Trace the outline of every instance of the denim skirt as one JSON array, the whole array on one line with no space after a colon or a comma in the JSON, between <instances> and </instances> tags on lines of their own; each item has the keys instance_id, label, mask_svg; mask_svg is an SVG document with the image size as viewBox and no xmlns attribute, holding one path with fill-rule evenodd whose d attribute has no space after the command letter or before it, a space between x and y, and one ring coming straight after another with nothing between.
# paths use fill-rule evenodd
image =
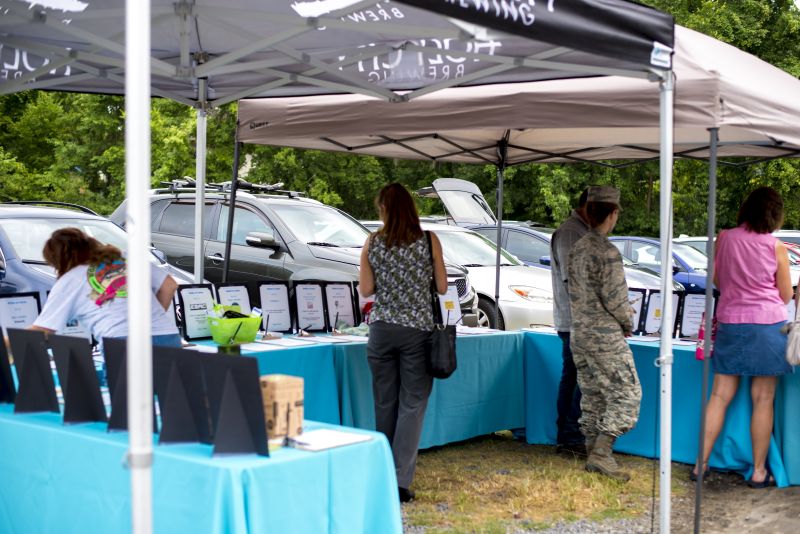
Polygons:
<instances>
[{"instance_id":1,"label":"denim skirt","mask_svg":"<svg viewBox=\"0 0 800 534\"><path fill-rule=\"evenodd\" d=\"M792 372L792 367L786 362L785 353L788 336L780 331L785 321L772 324L759 324L745 323L741 324L727 323L719 323L711 360L713 371L718 374L746 376L776 376Z\"/></svg>"}]
</instances>

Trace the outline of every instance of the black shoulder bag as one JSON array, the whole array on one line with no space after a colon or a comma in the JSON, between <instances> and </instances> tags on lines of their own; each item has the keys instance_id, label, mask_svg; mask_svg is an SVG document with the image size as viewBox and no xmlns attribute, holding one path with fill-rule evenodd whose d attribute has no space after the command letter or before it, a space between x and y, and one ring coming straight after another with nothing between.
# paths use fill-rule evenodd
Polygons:
<instances>
[{"instance_id":1,"label":"black shoulder bag","mask_svg":"<svg viewBox=\"0 0 800 534\"><path fill-rule=\"evenodd\" d=\"M444 379L453 374L457 367L456 352L456 329L454 325L449 325L442 319L438 303L438 294L436 290L435 273L430 232L426 231L432 267L434 271L430 286L431 300L434 322L434 326L429 338L427 349L427 368L428 374L435 378Z\"/></svg>"}]
</instances>

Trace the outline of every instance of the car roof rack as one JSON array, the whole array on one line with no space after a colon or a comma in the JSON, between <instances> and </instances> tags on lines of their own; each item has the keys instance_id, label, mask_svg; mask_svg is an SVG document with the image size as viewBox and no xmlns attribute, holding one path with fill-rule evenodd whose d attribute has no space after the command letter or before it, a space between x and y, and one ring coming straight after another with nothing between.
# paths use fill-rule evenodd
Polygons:
<instances>
[{"instance_id":1,"label":"car roof rack","mask_svg":"<svg viewBox=\"0 0 800 534\"><path fill-rule=\"evenodd\" d=\"M273 184L255 184L242 179L237 179L237 189L254 193L263 193L283 195L293 198L299 198L307 195L303 192L281 189L285 183L281 182ZM164 193L177 194L183 192L196 192L197 188L197 183L195 179L187 176L181 179L175 179L171 181L164 181L160 182L161 188L154 189L153 193ZM232 181L218 183L206 183L204 188L207 192L230 193L232 186Z\"/></svg>"},{"instance_id":2,"label":"car roof rack","mask_svg":"<svg viewBox=\"0 0 800 534\"><path fill-rule=\"evenodd\" d=\"M2 204L29 205L58 206L76 209L82 212L93 215L99 216L96 212L85 206L77 204L64 202L53 201L29 200L27 201L7 201Z\"/></svg>"}]
</instances>

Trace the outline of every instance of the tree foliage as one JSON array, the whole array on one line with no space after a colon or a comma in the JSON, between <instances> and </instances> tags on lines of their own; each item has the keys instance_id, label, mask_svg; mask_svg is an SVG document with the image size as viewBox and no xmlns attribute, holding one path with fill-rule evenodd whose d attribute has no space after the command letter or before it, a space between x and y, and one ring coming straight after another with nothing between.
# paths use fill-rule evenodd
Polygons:
<instances>
[{"instance_id":1,"label":"tree foliage","mask_svg":"<svg viewBox=\"0 0 800 534\"><path fill-rule=\"evenodd\" d=\"M102 213L110 213L125 195L124 106L122 97L29 91L0 97L0 199L49 199L85 204ZM240 168L250 181L261 183L283 183L286 189L305 191L309 196L342 209L357 218L376 218L373 200L380 186L396 180L413 190L430 185L436 177L456 177L472 181L480 187L492 207L496 209L497 170L492 165L462 165L398 160L268 146L244 145L241 152ZM624 210L616 233L657 235L659 230L659 174L656 162L615 168L584 164L519 165L505 170L502 212L505 219L530 220L553 226L566 218L584 186L591 184L612 184L621 188ZM792 0L643 0L647 4L673 14L677 23L718 38L777 66L800 77L800 12ZM151 111L152 139L152 187L160 182L195 175L196 131L197 111L166 99L153 99ZM720 227L733 225L739 204L750 190L759 185L772 185L783 194L787 205L785 227L800 227L800 197L792 194L800 183L800 163L793 160L776 160L742 168L720 167L718 177L717 216ZM708 181L708 167L704 162L684 160L675 162L673 192L675 233L705 234ZM233 170L236 103L207 111L207 181L220 182L231 180ZM441 213L442 208L436 200L419 199L418 204L422 214Z\"/></svg>"}]
</instances>

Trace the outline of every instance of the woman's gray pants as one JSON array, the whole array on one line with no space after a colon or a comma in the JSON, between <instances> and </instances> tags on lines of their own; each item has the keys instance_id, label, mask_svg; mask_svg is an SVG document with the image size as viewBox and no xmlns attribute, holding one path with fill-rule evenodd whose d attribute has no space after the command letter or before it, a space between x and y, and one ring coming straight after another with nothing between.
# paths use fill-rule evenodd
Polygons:
<instances>
[{"instance_id":1,"label":"woman's gray pants","mask_svg":"<svg viewBox=\"0 0 800 534\"><path fill-rule=\"evenodd\" d=\"M426 331L379 321L371 324L367 346L368 361L373 377L373 390L377 431L385 434L391 444L399 487L409 488L413 479L424 416L432 386L432 377L426 372L426 343L431 333Z\"/></svg>"}]
</instances>

